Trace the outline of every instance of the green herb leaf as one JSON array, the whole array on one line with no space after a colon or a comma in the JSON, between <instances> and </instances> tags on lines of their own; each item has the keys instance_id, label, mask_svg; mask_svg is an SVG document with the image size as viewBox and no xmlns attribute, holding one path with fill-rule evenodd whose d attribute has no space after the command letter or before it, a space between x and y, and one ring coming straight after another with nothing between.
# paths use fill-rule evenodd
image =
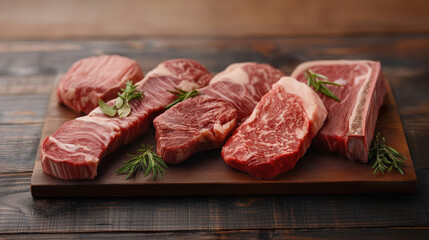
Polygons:
<instances>
[{"instance_id":1,"label":"green herb leaf","mask_svg":"<svg viewBox=\"0 0 429 240\"><path fill-rule=\"evenodd\" d=\"M123 106L124 102L124 101L121 97L117 97L116 100L116 101L115 105L117 109L121 108Z\"/></svg>"},{"instance_id":2,"label":"green herb leaf","mask_svg":"<svg viewBox=\"0 0 429 240\"><path fill-rule=\"evenodd\" d=\"M383 174L387 170L389 173L392 169L396 169L403 176L403 171L401 165L404 162L400 159L407 160L406 158L401 155L398 151L393 148L389 146L385 145L385 138L381 136L380 132L377 132L372 144L369 155L369 160L375 158L374 165L373 163L372 169L374 169L374 175L380 170Z\"/></svg>"},{"instance_id":3,"label":"green herb leaf","mask_svg":"<svg viewBox=\"0 0 429 240\"><path fill-rule=\"evenodd\" d=\"M326 81L322 81L319 79L325 79L325 80L329 79L325 76L317 73L312 72L309 68L304 74L307 80L307 85L311 87L313 87L316 92L320 92L325 95L339 102L340 102L340 99L331 92L325 85L326 84L335 86L339 87L343 87L340 85L332 82Z\"/></svg>"},{"instance_id":4,"label":"green herb leaf","mask_svg":"<svg viewBox=\"0 0 429 240\"><path fill-rule=\"evenodd\" d=\"M101 99L98 100L100 108L103 112L105 114L111 117L114 117L116 114L116 110L114 106L110 106Z\"/></svg>"},{"instance_id":5,"label":"green herb leaf","mask_svg":"<svg viewBox=\"0 0 429 240\"><path fill-rule=\"evenodd\" d=\"M187 92L181 89L175 87L176 91L166 90L169 92L177 96L176 100L171 103L164 108L167 109L168 109L180 102L181 102L189 98L193 98L194 97L202 94L202 93L194 89L191 91Z\"/></svg>"},{"instance_id":6,"label":"green herb leaf","mask_svg":"<svg viewBox=\"0 0 429 240\"><path fill-rule=\"evenodd\" d=\"M131 106L130 108L129 102L134 99L141 98L142 98L143 94L144 93L137 90L135 90L137 86L138 85L134 85L131 81L127 81L125 89L121 89L122 92L118 92L118 96L116 99L115 106L110 106L105 103L100 99L99 101L99 105L102 111L107 115L113 118L116 114L116 109L120 118L123 118L129 115L131 111Z\"/></svg>"},{"instance_id":7,"label":"green herb leaf","mask_svg":"<svg viewBox=\"0 0 429 240\"><path fill-rule=\"evenodd\" d=\"M120 89L123 91L122 95L125 102L128 102L132 100L137 98L141 98L143 93L139 91L137 91L134 89L138 86L133 84L131 81L127 81L126 84L126 88L124 89Z\"/></svg>"},{"instance_id":8,"label":"green herb leaf","mask_svg":"<svg viewBox=\"0 0 429 240\"><path fill-rule=\"evenodd\" d=\"M116 173L121 174L128 174L126 179L128 179L136 173L140 169L144 171L144 175L145 177L152 173L153 179L155 181L158 174L162 176L168 168L162 158L152 151L153 146L147 145L142 145L143 148L136 151L143 153L138 155L127 154L132 157L130 160L124 161L124 165L117 170Z\"/></svg>"},{"instance_id":9,"label":"green herb leaf","mask_svg":"<svg viewBox=\"0 0 429 240\"><path fill-rule=\"evenodd\" d=\"M118 114L120 118L124 118L128 116L130 114L131 110L131 108L128 103L124 103L122 107L118 109Z\"/></svg>"}]
</instances>

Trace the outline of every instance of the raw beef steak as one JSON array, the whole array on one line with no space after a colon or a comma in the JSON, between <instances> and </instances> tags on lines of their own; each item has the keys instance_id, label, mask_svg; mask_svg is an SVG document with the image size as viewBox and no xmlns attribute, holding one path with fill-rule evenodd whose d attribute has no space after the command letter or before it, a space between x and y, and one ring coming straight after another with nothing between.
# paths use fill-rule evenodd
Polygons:
<instances>
[{"instance_id":1,"label":"raw beef steak","mask_svg":"<svg viewBox=\"0 0 429 240\"><path fill-rule=\"evenodd\" d=\"M229 65L224 71L217 74L212 79L209 84L212 85L218 82L226 81L229 82L237 83L245 87L252 96L257 101L271 89L272 85L285 75L279 70L274 68L268 64L261 64L250 62L246 62L244 63L237 63Z\"/></svg>"},{"instance_id":2,"label":"raw beef steak","mask_svg":"<svg viewBox=\"0 0 429 240\"><path fill-rule=\"evenodd\" d=\"M233 134L228 140L222 150L222 156L226 163L232 167L262 179L270 179L294 167L296 162L304 155L312 140L324 123L327 113L326 109L321 100L314 91L305 84L301 83L290 77L283 77L278 82L273 85L272 90L265 95L258 104L251 115L241 126L237 128Z\"/></svg>"},{"instance_id":3,"label":"raw beef steak","mask_svg":"<svg viewBox=\"0 0 429 240\"><path fill-rule=\"evenodd\" d=\"M98 106L98 100L101 99L107 101L117 97L117 94L120 89L125 87L125 83L128 79L134 83L143 79L143 74L137 62L128 58L115 55L110 56L104 55L97 57L91 57L80 60L73 64L72 66L62 78L57 88L57 95L59 102L64 104L73 110L77 113L83 113L87 114Z\"/></svg>"},{"instance_id":4,"label":"raw beef steak","mask_svg":"<svg viewBox=\"0 0 429 240\"><path fill-rule=\"evenodd\" d=\"M41 147L41 161L45 173L63 179L93 179L97 173L97 167L101 159L109 153L128 143L145 132L148 128L156 115L162 112L165 106L173 102L176 96L165 90L172 90L176 87L189 90L207 85L212 76L202 65L194 61L183 59L165 61L160 64L138 83L137 90L143 91L143 98L139 100L132 100L130 104L132 109L130 115L121 119L117 117L109 117L103 114L100 108L96 108L88 115L67 122L62 126L51 136L46 138ZM106 104L114 105L116 100L111 100Z\"/></svg>"},{"instance_id":5,"label":"raw beef steak","mask_svg":"<svg viewBox=\"0 0 429 240\"><path fill-rule=\"evenodd\" d=\"M163 158L166 163L175 164L182 162L197 152L221 147L225 140L236 127L236 122L239 124L247 118L251 113L263 94L267 92L271 89L272 84L285 75L280 71L267 64L249 63L239 63L231 65L224 71L216 75L210 82L209 86L199 90L205 94L180 103L159 116L154 120L157 142L157 153ZM205 110L210 111L204 114L200 110ZM231 120L234 115L234 121ZM180 139L179 143L176 139ZM236 111L231 111L235 108Z\"/></svg>"},{"instance_id":6,"label":"raw beef steak","mask_svg":"<svg viewBox=\"0 0 429 240\"><path fill-rule=\"evenodd\" d=\"M332 82L342 85L343 87L327 86L342 102L338 102L324 95L319 94L325 105L328 111L328 116L324 125L314 140L314 144L317 148L340 154L352 160L356 160L366 163L368 160L369 149L372 141L379 110L383 102L385 92L385 88L383 76L381 72L381 66L379 62L362 60L358 61L342 60L337 60L333 61L313 61L304 63L298 66L291 76L302 82L308 82L303 73L309 69L316 73L324 75Z\"/></svg>"},{"instance_id":7,"label":"raw beef steak","mask_svg":"<svg viewBox=\"0 0 429 240\"><path fill-rule=\"evenodd\" d=\"M186 104L178 104L174 106L169 110L157 117L154 122L156 130L156 137L158 140L157 149L161 149L161 154L164 160L169 164L176 164L182 162L195 152L221 147L229 133L233 130L236 125L237 116L235 108L226 102L207 96L202 96L193 98L188 100Z\"/></svg>"},{"instance_id":8,"label":"raw beef steak","mask_svg":"<svg viewBox=\"0 0 429 240\"><path fill-rule=\"evenodd\" d=\"M220 81L203 88L200 90L204 95L209 96L215 99L219 99L228 103L234 107L237 111L237 116L238 124L241 124L252 112L258 101L253 95L248 92L246 86L241 84L227 81ZM191 103L187 103L188 105Z\"/></svg>"}]
</instances>

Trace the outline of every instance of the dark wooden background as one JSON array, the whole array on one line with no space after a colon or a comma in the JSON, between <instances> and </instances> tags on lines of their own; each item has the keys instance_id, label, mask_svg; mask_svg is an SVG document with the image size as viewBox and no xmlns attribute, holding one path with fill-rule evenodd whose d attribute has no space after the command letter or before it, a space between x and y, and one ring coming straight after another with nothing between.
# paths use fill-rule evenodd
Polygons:
<instances>
[{"instance_id":1,"label":"dark wooden background","mask_svg":"<svg viewBox=\"0 0 429 240\"><path fill-rule=\"evenodd\" d=\"M18 239L31 237L49 239L146 237L147 239L174 238L184 239L195 238L214 239L231 237L246 239L267 238L354 239L379 238L394 239L426 239L429 235L429 87L429 4L425 1L330 1L270 1L230 2L219 4L215 1L161 1L127 2L111 1L66 1L59 3L52 1L0 1L0 238ZM392 87L418 177L418 190L416 194L387 194L224 196L114 198L35 199L31 197L29 185L52 85L57 74L64 72L78 59L99 54L120 54L137 60L146 72L165 59L184 57L199 61L214 73L233 62L248 61L267 62L289 74L302 61L322 59L371 59L381 61L384 72Z\"/></svg>"}]
</instances>

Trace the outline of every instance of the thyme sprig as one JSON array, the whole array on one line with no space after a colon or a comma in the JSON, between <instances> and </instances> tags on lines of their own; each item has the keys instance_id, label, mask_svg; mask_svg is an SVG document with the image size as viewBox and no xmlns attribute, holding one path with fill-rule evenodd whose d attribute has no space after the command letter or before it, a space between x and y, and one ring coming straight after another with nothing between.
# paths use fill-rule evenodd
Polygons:
<instances>
[{"instance_id":1,"label":"thyme sprig","mask_svg":"<svg viewBox=\"0 0 429 240\"><path fill-rule=\"evenodd\" d=\"M325 84L332 85L339 87L343 87L341 85L331 82L327 81L329 79L325 76L317 73L312 72L309 68L304 74L307 79L307 82L308 86L313 87L316 92L320 92L329 97L339 102L340 102L340 99L331 92L325 85ZM319 79L324 79L325 81L321 80Z\"/></svg>"},{"instance_id":2,"label":"thyme sprig","mask_svg":"<svg viewBox=\"0 0 429 240\"><path fill-rule=\"evenodd\" d=\"M158 174L162 176L168 167L160 156L159 156L151 150L153 147L149 145L142 145L143 149L138 149L137 151L142 153L138 155L127 154L132 157L130 160L123 161L124 165L118 169L117 169L116 173L121 174L128 174L126 179L128 179L133 175L140 169L144 171L144 175L145 177L152 173L153 179L155 181Z\"/></svg>"},{"instance_id":3,"label":"thyme sprig","mask_svg":"<svg viewBox=\"0 0 429 240\"><path fill-rule=\"evenodd\" d=\"M110 106L101 99L99 99L99 104L100 108L103 112L105 114L111 117L114 117L117 113L120 118L124 118L129 115L131 111L131 106L130 108L129 102L134 99L142 98L143 94L143 92L136 90L137 85L134 85L132 81L128 81L127 80L125 89L121 89L122 92L119 92L114 106Z\"/></svg>"},{"instance_id":4,"label":"thyme sprig","mask_svg":"<svg viewBox=\"0 0 429 240\"><path fill-rule=\"evenodd\" d=\"M181 89L175 87L176 91L166 90L169 92L177 96L176 100L171 103L164 108L167 109L168 109L180 102L181 102L189 98L192 98L201 94L203 94L202 93L194 89L188 92Z\"/></svg>"},{"instance_id":5,"label":"thyme sprig","mask_svg":"<svg viewBox=\"0 0 429 240\"><path fill-rule=\"evenodd\" d=\"M375 161L372 167L374 170L374 176L379 170L384 174L386 170L389 172L394 168L402 175L404 174L401 166L404 160L408 160L398 152L398 151L391 147L385 144L385 138L381 136L380 132L377 132L376 136L371 146L369 155L369 159L375 158Z\"/></svg>"}]
</instances>

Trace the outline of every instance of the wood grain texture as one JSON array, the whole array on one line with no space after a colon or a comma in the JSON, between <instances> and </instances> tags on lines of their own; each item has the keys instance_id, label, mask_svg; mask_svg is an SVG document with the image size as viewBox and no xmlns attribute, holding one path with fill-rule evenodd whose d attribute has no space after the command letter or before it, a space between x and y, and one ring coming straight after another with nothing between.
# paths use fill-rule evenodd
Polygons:
<instances>
[{"instance_id":1,"label":"wood grain texture","mask_svg":"<svg viewBox=\"0 0 429 240\"><path fill-rule=\"evenodd\" d=\"M416 238L427 233L418 227L429 227L429 171L429 143L427 139L429 135L429 68L429 35L417 35L327 37L150 37L111 41L90 40L56 41L0 41L0 95L8 102L19 98L22 92L28 101L17 101L16 107L24 112L30 111L32 99L42 105L47 104L53 80L56 74L65 72L74 62L83 57L101 54L118 54L136 59L146 72L165 59L184 57L192 58L202 63L213 72L220 71L232 62L247 61L267 62L289 74L300 62L321 59L365 59L380 60L386 77L390 82L415 167L419 186L417 193L409 195L384 194L320 195L210 196L178 197L89 198L32 199L30 191L30 179L41 133L42 124L47 105L35 107L35 115L22 114L22 119L16 114L3 113L4 109L12 109L5 101L0 109L0 117L5 120L0 126L0 238L30 238L40 236L57 240L57 236L72 238L83 238L117 236L133 237L132 233L153 236L163 230L181 229L167 236L172 238L192 229L203 229L198 233L192 232L196 238L207 235L240 237L249 235L237 229L254 229L254 238L270 236L288 237L290 234L276 234L277 231L311 231L307 234L292 234L301 238L318 239L323 238L354 239L358 238L395 239L396 233L401 239ZM391 227L400 227L402 231L392 232ZM222 229L236 229L229 235ZM42 78L49 75L51 80Z\"/></svg>"},{"instance_id":2,"label":"wood grain texture","mask_svg":"<svg viewBox=\"0 0 429 240\"><path fill-rule=\"evenodd\" d=\"M39 147L38 149L43 123L38 124L27 124L5 125L0 124L0 162L0 173L8 173L31 172L34 167L34 161L29 160L36 157Z\"/></svg>"},{"instance_id":3,"label":"wood grain texture","mask_svg":"<svg viewBox=\"0 0 429 240\"><path fill-rule=\"evenodd\" d=\"M144 1L132 0L120 1L116 0L68 1L42 0L37 2L28 0L1 0L0 5L0 38L21 39L96 37L120 37L161 35L166 36L202 36L259 36L334 35L373 33L412 33L429 31L429 3L424 0L407 1L403 0L381 0L377 1L365 0L334 0L328 1L306 0L273 0L268 2L255 0L233 0L227 1L205 0L170 0L164 1L148 0Z\"/></svg>"},{"instance_id":4,"label":"wood grain texture","mask_svg":"<svg viewBox=\"0 0 429 240\"><path fill-rule=\"evenodd\" d=\"M29 238L34 239L90 239L94 238L107 239L143 239L147 240L170 239L186 240L193 239L209 240L228 239L245 239L249 240L258 239L299 239L316 240L323 239L340 240L347 239L351 240L372 239L380 239L401 240L405 239L422 240L426 240L429 233L429 229L425 228L398 229L394 228L386 229L367 228L367 229L322 229L274 230L229 230L207 231L177 231L161 232L107 233L73 233L67 234L61 233L57 234L53 233L49 234L9 234L3 237L3 239L11 239L16 240Z\"/></svg>"},{"instance_id":5,"label":"wood grain texture","mask_svg":"<svg viewBox=\"0 0 429 240\"><path fill-rule=\"evenodd\" d=\"M289 74L299 63L310 60L331 59L371 59L381 61L386 74L391 73L390 80L393 84L397 81L405 81L425 73L429 55L424 53L429 52L429 38L425 35L408 36L394 35L385 37L381 36L341 37L295 37L285 38L275 37L271 38L263 37L244 38L194 37L171 37L159 38L149 37L141 39L118 41L48 41L0 41L0 48L16 50L0 52L0 76L20 76L53 75L66 72L73 63L82 58L103 54L118 54L137 60L141 66L143 71L147 72L163 61L172 58L192 58L204 64L210 71L219 72L232 62L252 61L269 63ZM76 45L76 49L62 49L61 45ZM28 48L32 48L26 53L19 50ZM47 51L50 47L57 50Z\"/></svg>"},{"instance_id":6,"label":"wood grain texture","mask_svg":"<svg viewBox=\"0 0 429 240\"><path fill-rule=\"evenodd\" d=\"M0 124L40 124L44 122L46 107L48 103L48 99L46 95L23 95L18 96L8 95L4 96L0 96L0 108L2 109L2 113L0 117Z\"/></svg>"},{"instance_id":7,"label":"wood grain texture","mask_svg":"<svg viewBox=\"0 0 429 240\"><path fill-rule=\"evenodd\" d=\"M335 195L329 194L309 195L213 196L142 197L124 198L32 198L29 188L31 174L0 174L0 233L14 233L59 232L63 233L82 232L154 231L194 230L260 229L343 228L406 227L428 226L429 212L429 169L416 171L419 181L419 188L417 194L351 194Z\"/></svg>"},{"instance_id":8,"label":"wood grain texture","mask_svg":"<svg viewBox=\"0 0 429 240\"><path fill-rule=\"evenodd\" d=\"M2 97L6 95L24 95L45 94L50 94L51 90L52 84L55 78L55 75L35 75L30 77L26 76L0 76L0 93ZM12 98L11 101L15 101Z\"/></svg>"}]
</instances>

